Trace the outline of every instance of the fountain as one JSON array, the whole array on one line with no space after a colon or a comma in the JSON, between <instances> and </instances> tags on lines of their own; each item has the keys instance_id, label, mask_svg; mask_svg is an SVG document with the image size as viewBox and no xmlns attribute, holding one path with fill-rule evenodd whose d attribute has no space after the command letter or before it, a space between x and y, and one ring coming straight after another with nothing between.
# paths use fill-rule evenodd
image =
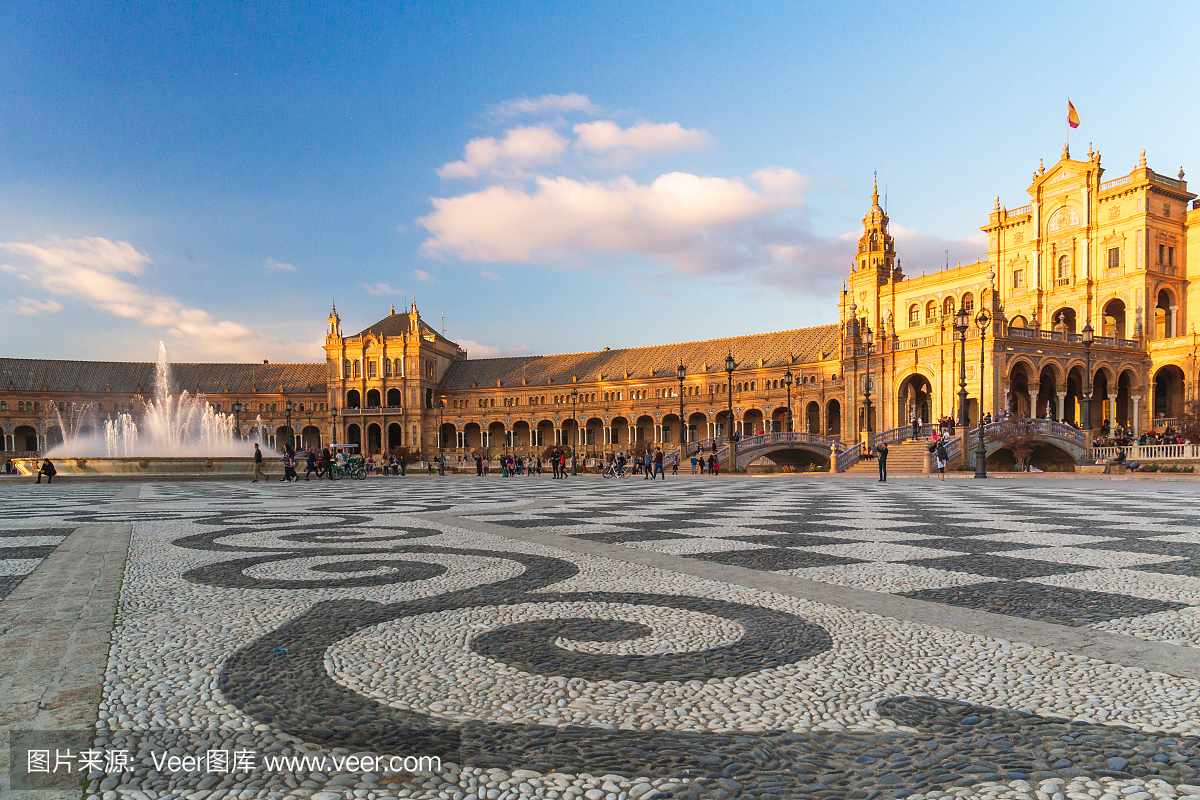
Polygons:
<instances>
[{"instance_id":1,"label":"fountain","mask_svg":"<svg viewBox=\"0 0 1200 800\"><path fill-rule=\"evenodd\" d=\"M277 461L268 457L261 436L263 425L261 418L256 416L255 438L239 439L233 415L216 411L201 395L191 395L186 390L171 394L171 372L165 345L160 340L153 397L143 400L144 408L140 427L129 412L119 411L101 421L97 419L98 410L90 404L69 410L66 421L54 404L50 405L63 440L49 449L45 456L53 461L59 474L107 476L139 475L192 477L206 475L249 475L252 471L253 444L257 443L263 448L265 461ZM21 459L14 462L23 474L37 474L41 459Z\"/></svg>"}]
</instances>

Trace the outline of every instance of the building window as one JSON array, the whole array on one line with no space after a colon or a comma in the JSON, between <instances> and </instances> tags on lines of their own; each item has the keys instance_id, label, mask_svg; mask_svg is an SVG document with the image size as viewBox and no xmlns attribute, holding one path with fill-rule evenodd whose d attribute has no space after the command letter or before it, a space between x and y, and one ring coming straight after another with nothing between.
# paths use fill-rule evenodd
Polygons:
<instances>
[{"instance_id":1,"label":"building window","mask_svg":"<svg viewBox=\"0 0 1200 800\"><path fill-rule=\"evenodd\" d=\"M1169 203L1164 203L1163 208L1163 215L1166 217L1170 217L1171 213L1171 207Z\"/></svg>"},{"instance_id":2,"label":"building window","mask_svg":"<svg viewBox=\"0 0 1200 800\"><path fill-rule=\"evenodd\" d=\"M384 359L383 362L384 369L384 373L385 377L390 377L392 374L392 363L390 359Z\"/></svg>"},{"instance_id":3,"label":"building window","mask_svg":"<svg viewBox=\"0 0 1200 800\"><path fill-rule=\"evenodd\" d=\"M377 377L377 372L378 362L374 359L370 359L367 363L368 373L368 377L373 379Z\"/></svg>"},{"instance_id":4,"label":"building window","mask_svg":"<svg viewBox=\"0 0 1200 800\"><path fill-rule=\"evenodd\" d=\"M948 297L944 299L943 308L943 316L947 317L951 317L954 315L955 305L955 301L953 297Z\"/></svg>"},{"instance_id":5,"label":"building window","mask_svg":"<svg viewBox=\"0 0 1200 800\"><path fill-rule=\"evenodd\" d=\"M356 359L353 362L353 377L357 378L361 377L361 364L360 360Z\"/></svg>"},{"instance_id":6,"label":"building window","mask_svg":"<svg viewBox=\"0 0 1200 800\"><path fill-rule=\"evenodd\" d=\"M968 293L963 296L961 303L961 308L969 314L973 314L974 304L974 299L972 293Z\"/></svg>"},{"instance_id":7,"label":"building window","mask_svg":"<svg viewBox=\"0 0 1200 800\"><path fill-rule=\"evenodd\" d=\"M1165 260L1166 246L1160 244L1158 247L1158 263L1161 265L1166 263Z\"/></svg>"},{"instance_id":8,"label":"building window","mask_svg":"<svg viewBox=\"0 0 1200 800\"><path fill-rule=\"evenodd\" d=\"M349 359L345 359L343 366L343 377L348 378L352 377L352 368L351 363Z\"/></svg>"},{"instance_id":9,"label":"building window","mask_svg":"<svg viewBox=\"0 0 1200 800\"><path fill-rule=\"evenodd\" d=\"M1013 272L1013 289L1025 288L1025 273L1024 269L1015 269Z\"/></svg>"},{"instance_id":10,"label":"building window","mask_svg":"<svg viewBox=\"0 0 1200 800\"><path fill-rule=\"evenodd\" d=\"M920 321L919 305L913 304L909 310L909 323L910 327L919 325Z\"/></svg>"},{"instance_id":11,"label":"building window","mask_svg":"<svg viewBox=\"0 0 1200 800\"><path fill-rule=\"evenodd\" d=\"M1113 247L1108 249L1108 269L1118 269L1120 266L1120 249L1117 247Z\"/></svg>"},{"instance_id":12,"label":"building window","mask_svg":"<svg viewBox=\"0 0 1200 800\"><path fill-rule=\"evenodd\" d=\"M1063 255L1058 259L1057 266L1057 278L1061 280L1069 277L1070 273L1070 261L1068 255Z\"/></svg>"},{"instance_id":13,"label":"building window","mask_svg":"<svg viewBox=\"0 0 1200 800\"><path fill-rule=\"evenodd\" d=\"M926 323L931 323L936 322L938 306L936 300L930 300L927 305L926 310Z\"/></svg>"},{"instance_id":14,"label":"building window","mask_svg":"<svg viewBox=\"0 0 1200 800\"><path fill-rule=\"evenodd\" d=\"M1175 267L1175 253L1176 249L1173 245L1167 248L1168 258L1167 264L1171 267Z\"/></svg>"}]
</instances>

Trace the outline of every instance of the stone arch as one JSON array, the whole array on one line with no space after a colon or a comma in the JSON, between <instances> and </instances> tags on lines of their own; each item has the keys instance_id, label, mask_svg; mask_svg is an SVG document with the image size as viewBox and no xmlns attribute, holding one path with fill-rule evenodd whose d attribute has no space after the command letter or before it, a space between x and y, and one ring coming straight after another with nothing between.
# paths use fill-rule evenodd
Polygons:
<instances>
[{"instance_id":1,"label":"stone arch","mask_svg":"<svg viewBox=\"0 0 1200 800\"><path fill-rule=\"evenodd\" d=\"M937 320L938 316L939 305L937 299L931 299L926 303L925 312L925 324L931 324Z\"/></svg>"},{"instance_id":2,"label":"stone arch","mask_svg":"<svg viewBox=\"0 0 1200 800\"><path fill-rule=\"evenodd\" d=\"M381 400L380 391L377 389L372 388L366 392L366 408L379 408L381 405Z\"/></svg>"},{"instance_id":3,"label":"stone arch","mask_svg":"<svg viewBox=\"0 0 1200 800\"><path fill-rule=\"evenodd\" d=\"M356 423L351 423L346 430L346 439L345 444L353 444L360 445L361 450L362 435L360 426Z\"/></svg>"},{"instance_id":4,"label":"stone arch","mask_svg":"<svg viewBox=\"0 0 1200 800\"><path fill-rule=\"evenodd\" d=\"M1051 326L1053 330L1060 331L1065 324L1067 333L1077 333L1077 311L1072 306L1060 306L1051 316Z\"/></svg>"},{"instance_id":5,"label":"stone arch","mask_svg":"<svg viewBox=\"0 0 1200 800\"><path fill-rule=\"evenodd\" d=\"M1120 424L1126 426L1132 426L1134 421L1132 397L1137 392L1139 385L1138 374L1135 368L1127 367L1121 369L1118 375L1116 384L1117 418L1114 424Z\"/></svg>"},{"instance_id":6,"label":"stone arch","mask_svg":"<svg viewBox=\"0 0 1200 800\"><path fill-rule=\"evenodd\" d=\"M594 453L599 448L603 448L603 431L604 423L602 419L593 416L588 418L583 424L584 438L584 443L589 453Z\"/></svg>"},{"instance_id":7,"label":"stone arch","mask_svg":"<svg viewBox=\"0 0 1200 800\"><path fill-rule=\"evenodd\" d=\"M321 447L321 434L320 429L316 426L308 425L301 432L301 445L305 448L312 450Z\"/></svg>"},{"instance_id":8,"label":"stone arch","mask_svg":"<svg viewBox=\"0 0 1200 800\"><path fill-rule=\"evenodd\" d=\"M841 404L839 400L835 399L829 399L826 404L826 435L840 437L841 433Z\"/></svg>"},{"instance_id":9,"label":"stone arch","mask_svg":"<svg viewBox=\"0 0 1200 800\"><path fill-rule=\"evenodd\" d=\"M487 430L490 448L504 448L506 444L506 437L505 439L506 428L504 423L500 421L492 421L487 426Z\"/></svg>"},{"instance_id":10,"label":"stone arch","mask_svg":"<svg viewBox=\"0 0 1200 800\"><path fill-rule=\"evenodd\" d=\"M652 433L655 423L654 417L644 414L637 417L631 432L633 443L632 447L639 449L643 449L652 442L653 438ZM688 440L691 441L698 437L690 429L688 435ZM704 431L703 426L699 430Z\"/></svg>"},{"instance_id":11,"label":"stone arch","mask_svg":"<svg viewBox=\"0 0 1200 800\"><path fill-rule=\"evenodd\" d=\"M1155 371L1152 383L1153 389L1152 402L1153 400L1152 417L1154 427L1161 427L1165 424L1177 425L1176 422L1161 422L1165 420L1178 420L1184 416L1185 374L1177 364L1164 364Z\"/></svg>"},{"instance_id":12,"label":"stone arch","mask_svg":"<svg viewBox=\"0 0 1200 800\"><path fill-rule=\"evenodd\" d=\"M387 391L386 399L388 408L398 408L402 406L402 395L400 389L396 388L392 388Z\"/></svg>"},{"instance_id":13,"label":"stone arch","mask_svg":"<svg viewBox=\"0 0 1200 800\"><path fill-rule=\"evenodd\" d=\"M789 411L786 405L773 407L770 412L771 432L782 432L787 430ZM795 426L794 413L793 411L793 427Z\"/></svg>"},{"instance_id":14,"label":"stone arch","mask_svg":"<svg viewBox=\"0 0 1200 800\"><path fill-rule=\"evenodd\" d=\"M32 426L24 425L20 425L13 430L14 446L17 450L21 450L31 452L35 452L39 451L37 431Z\"/></svg>"},{"instance_id":15,"label":"stone arch","mask_svg":"<svg viewBox=\"0 0 1200 800\"><path fill-rule=\"evenodd\" d=\"M805 431L809 433L821 434L820 404L814 400L807 403L805 410Z\"/></svg>"},{"instance_id":16,"label":"stone arch","mask_svg":"<svg viewBox=\"0 0 1200 800\"><path fill-rule=\"evenodd\" d=\"M1034 380L1040 373L1033 362L1027 357L1019 357L1008 364L1008 409L1012 415L1030 417L1035 416L1028 389L1034 384ZM955 417L958 416L956 407Z\"/></svg>"},{"instance_id":17,"label":"stone arch","mask_svg":"<svg viewBox=\"0 0 1200 800\"><path fill-rule=\"evenodd\" d=\"M380 424L376 423L370 423L367 427L367 436L366 451L370 453L379 453L382 449L382 429Z\"/></svg>"},{"instance_id":18,"label":"stone arch","mask_svg":"<svg viewBox=\"0 0 1200 800\"><path fill-rule=\"evenodd\" d=\"M708 416L703 412L697 411L689 414L687 418L687 424L689 432L689 440L692 441L711 437L711 433L708 429Z\"/></svg>"},{"instance_id":19,"label":"stone arch","mask_svg":"<svg viewBox=\"0 0 1200 800\"><path fill-rule=\"evenodd\" d=\"M948 318L953 317L955 310L955 298L953 295L949 295L944 298L942 305L942 312L943 316Z\"/></svg>"},{"instance_id":20,"label":"stone arch","mask_svg":"<svg viewBox=\"0 0 1200 800\"><path fill-rule=\"evenodd\" d=\"M1178 335L1177 326L1177 313L1178 305L1173 288L1166 286L1160 286L1156 292L1154 312L1155 318L1154 327L1156 339L1172 338Z\"/></svg>"},{"instance_id":21,"label":"stone arch","mask_svg":"<svg viewBox=\"0 0 1200 800\"><path fill-rule=\"evenodd\" d=\"M345 408L361 408L361 397L360 392L356 389L350 389L346 395L346 399Z\"/></svg>"},{"instance_id":22,"label":"stone arch","mask_svg":"<svg viewBox=\"0 0 1200 800\"><path fill-rule=\"evenodd\" d=\"M467 422L464 426L464 438L465 446L469 449L475 450L482 446L482 428L479 422Z\"/></svg>"},{"instance_id":23,"label":"stone arch","mask_svg":"<svg viewBox=\"0 0 1200 800\"><path fill-rule=\"evenodd\" d=\"M403 427L398 423L390 423L387 429L387 448L389 452L394 450L403 446Z\"/></svg>"},{"instance_id":24,"label":"stone arch","mask_svg":"<svg viewBox=\"0 0 1200 800\"><path fill-rule=\"evenodd\" d=\"M965 292L962 296L960 303L960 307L965 309L970 314L974 314L975 302L974 294L971 292Z\"/></svg>"},{"instance_id":25,"label":"stone arch","mask_svg":"<svg viewBox=\"0 0 1200 800\"><path fill-rule=\"evenodd\" d=\"M897 425L911 424L912 419L919 418L926 423L931 422L933 413L932 382L931 377L923 370L919 369L904 376L899 382L896 399Z\"/></svg>"},{"instance_id":26,"label":"stone arch","mask_svg":"<svg viewBox=\"0 0 1200 800\"><path fill-rule=\"evenodd\" d=\"M765 427L764 416L760 408L752 407L745 410L742 416L742 420L743 432L747 435L755 435L761 430L765 432Z\"/></svg>"},{"instance_id":27,"label":"stone arch","mask_svg":"<svg viewBox=\"0 0 1200 800\"><path fill-rule=\"evenodd\" d=\"M1118 297L1114 297L1102 305L1100 330L1097 331L1097 335L1119 339L1130 337L1126 326L1127 308L1124 300Z\"/></svg>"}]
</instances>

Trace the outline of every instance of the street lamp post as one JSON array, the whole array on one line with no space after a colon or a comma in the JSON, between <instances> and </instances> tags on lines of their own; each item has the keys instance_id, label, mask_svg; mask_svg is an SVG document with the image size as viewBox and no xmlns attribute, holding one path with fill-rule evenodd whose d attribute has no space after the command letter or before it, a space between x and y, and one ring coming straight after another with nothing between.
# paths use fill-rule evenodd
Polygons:
<instances>
[{"instance_id":1,"label":"street lamp post","mask_svg":"<svg viewBox=\"0 0 1200 800\"><path fill-rule=\"evenodd\" d=\"M967 403L966 374L965 362L966 358L966 347L967 334L971 320L969 312L964 307L960 307L954 321L954 329L960 341L961 348L960 365L960 388L958 393L959 405L958 426L964 428L969 428L969 420Z\"/></svg>"},{"instance_id":2,"label":"street lamp post","mask_svg":"<svg viewBox=\"0 0 1200 800\"><path fill-rule=\"evenodd\" d=\"M731 353L725 359L725 369L727 373L727 389L728 403L727 432L727 471L732 472L736 467L736 442L734 436L733 408L732 404L733 386L732 376L736 365Z\"/></svg>"},{"instance_id":3,"label":"street lamp post","mask_svg":"<svg viewBox=\"0 0 1200 800\"><path fill-rule=\"evenodd\" d=\"M981 309L975 320L980 332L981 342L981 360L979 422L979 434L976 455L976 467L975 478L987 478L986 465L986 448L984 436L983 403L984 391L986 350L984 343L990 318L986 309Z\"/></svg>"},{"instance_id":4,"label":"street lamp post","mask_svg":"<svg viewBox=\"0 0 1200 800\"><path fill-rule=\"evenodd\" d=\"M232 410L234 411L235 417L236 438L240 441L242 437L240 425L240 412L243 410L244 406L240 401L235 401L232 405Z\"/></svg>"},{"instance_id":5,"label":"street lamp post","mask_svg":"<svg viewBox=\"0 0 1200 800\"><path fill-rule=\"evenodd\" d=\"M338 410L336 406L331 406L332 422L332 432L333 444L338 444L337 439L342 437L337 436L337 418Z\"/></svg>"},{"instance_id":6,"label":"street lamp post","mask_svg":"<svg viewBox=\"0 0 1200 800\"><path fill-rule=\"evenodd\" d=\"M308 424L305 429L311 428L312 414L312 403L308 403L309 406L306 413L307 413ZM304 441L302 436L301 442Z\"/></svg>"},{"instance_id":7,"label":"street lamp post","mask_svg":"<svg viewBox=\"0 0 1200 800\"><path fill-rule=\"evenodd\" d=\"M788 421L787 429L789 433L794 429L793 420L791 398L791 389L794 379L789 367L786 372L783 379L787 393L787 399Z\"/></svg>"},{"instance_id":8,"label":"street lamp post","mask_svg":"<svg viewBox=\"0 0 1200 800\"><path fill-rule=\"evenodd\" d=\"M288 445L289 449L294 449L294 438L290 420L291 420L292 408L292 402L289 400L285 402L285 416L288 433Z\"/></svg>"},{"instance_id":9,"label":"street lamp post","mask_svg":"<svg viewBox=\"0 0 1200 800\"><path fill-rule=\"evenodd\" d=\"M572 402L572 425L573 431L572 458L572 475L578 475L578 469L576 452L578 447L579 433L576 412L576 406L579 394L577 388L572 388L571 394Z\"/></svg>"},{"instance_id":10,"label":"street lamp post","mask_svg":"<svg viewBox=\"0 0 1200 800\"><path fill-rule=\"evenodd\" d=\"M871 412L871 359L873 344L873 333L869 326L866 328L865 345L866 371L866 383L864 391L864 409L866 420L866 431L868 435L867 446L871 445L870 435L873 431Z\"/></svg>"},{"instance_id":11,"label":"street lamp post","mask_svg":"<svg viewBox=\"0 0 1200 800\"><path fill-rule=\"evenodd\" d=\"M444 476L444 457L443 453L444 443L444 429L443 431L444 419L445 397L443 394L439 399L439 417L438 440L439 445L438 466L438 474Z\"/></svg>"},{"instance_id":12,"label":"street lamp post","mask_svg":"<svg viewBox=\"0 0 1200 800\"><path fill-rule=\"evenodd\" d=\"M677 368L677 378L679 382L680 430L680 460L682 461L687 440L685 419L684 421L684 403L683 398L684 386L684 382L686 375L686 369L682 361Z\"/></svg>"},{"instance_id":13,"label":"street lamp post","mask_svg":"<svg viewBox=\"0 0 1200 800\"><path fill-rule=\"evenodd\" d=\"M1090 364L1091 360L1091 349L1094 339L1094 332L1089 318L1081 332L1085 351L1085 369L1083 393L1081 400L1081 408L1083 420L1082 430L1092 430L1091 409L1091 401L1092 393Z\"/></svg>"}]
</instances>

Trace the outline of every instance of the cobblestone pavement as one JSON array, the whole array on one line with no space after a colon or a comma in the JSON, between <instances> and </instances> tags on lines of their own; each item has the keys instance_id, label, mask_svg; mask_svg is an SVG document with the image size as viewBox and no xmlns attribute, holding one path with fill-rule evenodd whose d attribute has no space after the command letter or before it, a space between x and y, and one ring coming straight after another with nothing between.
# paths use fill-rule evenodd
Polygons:
<instances>
[{"instance_id":1,"label":"cobblestone pavement","mask_svg":"<svg viewBox=\"0 0 1200 800\"><path fill-rule=\"evenodd\" d=\"M0 516L47 532L98 523L134 524L96 725L96 748L134 754L124 770L91 769L85 794L100 800L172 797L455 798L459 800L782 797L843 798L954 796L1143 798L1200 795L1200 671L1195 662L1200 584L1194 488L1190 484L990 483L884 485L843 481L678 478L667 482L423 477L301 485L194 483L148 484L115 490L102 485L0 486ZM156 756L253 752L237 765L170 768ZM403 757L440 758L443 769L413 771ZM308 763L267 763L307 755ZM379 753L401 758L375 765Z\"/></svg>"}]
</instances>

